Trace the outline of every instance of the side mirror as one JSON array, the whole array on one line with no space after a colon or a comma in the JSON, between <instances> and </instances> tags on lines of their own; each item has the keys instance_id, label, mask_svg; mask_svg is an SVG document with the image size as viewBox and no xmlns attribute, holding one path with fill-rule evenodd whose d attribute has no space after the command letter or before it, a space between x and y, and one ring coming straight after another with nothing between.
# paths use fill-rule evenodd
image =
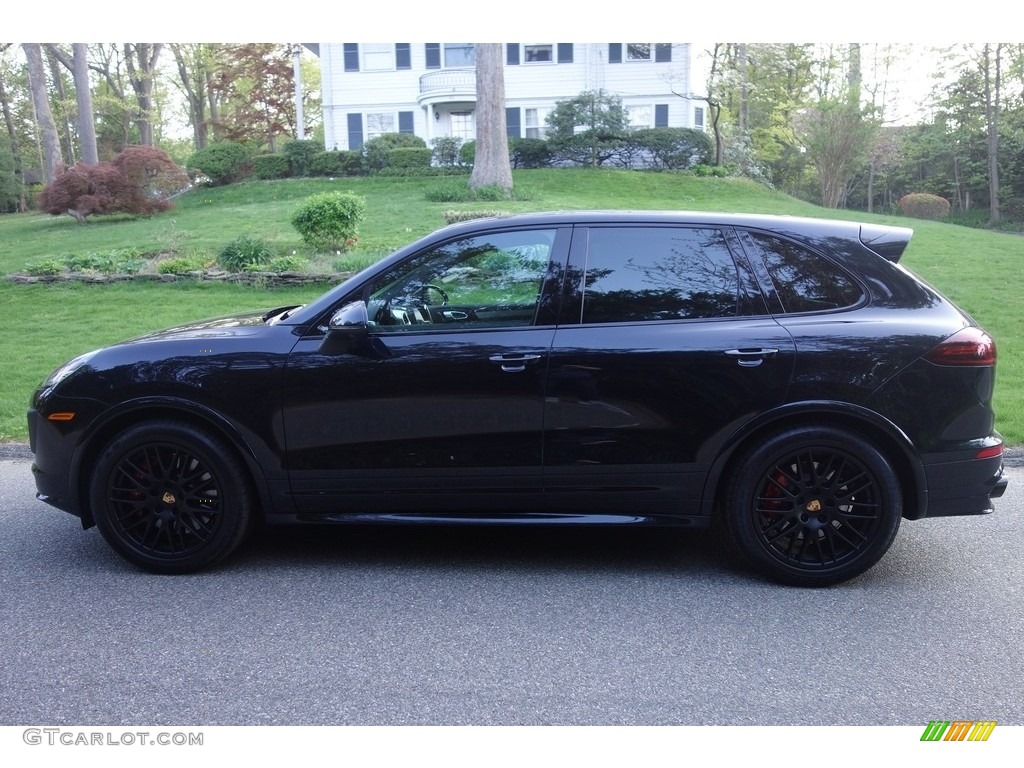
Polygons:
<instances>
[{"instance_id":1,"label":"side mirror","mask_svg":"<svg viewBox=\"0 0 1024 768\"><path fill-rule=\"evenodd\" d=\"M364 301L360 300L346 304L339 309L331 316L326 334L320 348L320 353L328 355L336 355L354 353L366 345L369 333L369 323L367 307Z\"/></svg>"}]
</instances>

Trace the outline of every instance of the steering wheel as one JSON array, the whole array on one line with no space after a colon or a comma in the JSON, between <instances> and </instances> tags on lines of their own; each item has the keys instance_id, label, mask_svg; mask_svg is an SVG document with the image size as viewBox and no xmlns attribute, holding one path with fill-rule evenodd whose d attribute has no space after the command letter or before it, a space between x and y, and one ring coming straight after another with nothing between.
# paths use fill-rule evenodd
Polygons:
<instances>
[{"instance_id":1,"label":"steering wheel","mask_svg":"<svg viewBox=\"0 0 1024 768\"><path fill-rule=\"evenodd\" d=\"M420 286L421 300L425 305L429 304L429 300L428 295L430 290L436 291L442 298L441 304L444 305L448 304L449 300L448 294L438 285L429 283L425 283Z\"/></svg>"}]
</instances>

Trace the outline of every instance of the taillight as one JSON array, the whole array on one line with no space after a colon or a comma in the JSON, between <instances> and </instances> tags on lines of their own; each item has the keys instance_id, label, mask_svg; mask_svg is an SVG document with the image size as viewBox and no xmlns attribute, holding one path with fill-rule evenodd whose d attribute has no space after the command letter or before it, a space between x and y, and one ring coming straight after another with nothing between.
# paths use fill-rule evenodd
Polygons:
<instances>
[{"instance_id":1,"label":"taillight","mask_svg":"<svg viewBox=\"0 0 1024 768\"><path fill-rule=\"evenodd\" d=\"M925 359L935 364L949 366L991 366L996 364L996 348L994 340L986 333L977 327L968 327L958 332L944 341L926 355Z\"/></svg>"}]
</instances>

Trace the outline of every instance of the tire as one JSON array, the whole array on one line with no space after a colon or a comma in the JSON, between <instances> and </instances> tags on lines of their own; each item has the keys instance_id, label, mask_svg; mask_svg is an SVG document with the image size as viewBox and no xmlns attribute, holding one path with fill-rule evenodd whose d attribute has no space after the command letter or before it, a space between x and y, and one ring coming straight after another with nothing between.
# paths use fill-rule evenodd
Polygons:
<instances>
[{"instance_id":1,"label":"tire","mask_svg":"<svg viewBox=\"0 0 1024 768\"><path fill-rule=\"evenodd\" d=\"M156 573L188 573L210 567L233 552L243 540L249 526L253 498L244 465L228 443L205 429L173 421L156 421L137 424L119 434L100 452L91 475L90 502L94 519L105 540L127 560L144 569Z\"/></svg>"},{"instance_id":2,"label":"tire","mask_svg":"<svg viewBox=\"0 0 1024 768\"><path fill-rule=\"evenodd\" d=\"M898 479L880 449L857 433L830 427L800 427L776 433L739 456L727 488L724 512L727 535L733 548L753 567L773 580L792 585L814 587L836 584L866 572L885 554L895 537L902 515L902 493Z\"/></svg>"}]
</instances>

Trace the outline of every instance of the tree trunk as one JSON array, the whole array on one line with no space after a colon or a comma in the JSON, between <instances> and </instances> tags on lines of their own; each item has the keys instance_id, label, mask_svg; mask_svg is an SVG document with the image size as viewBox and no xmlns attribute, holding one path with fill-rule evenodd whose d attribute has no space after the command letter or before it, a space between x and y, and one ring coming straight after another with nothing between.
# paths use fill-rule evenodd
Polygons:
<instances>
[{"instance_id":1,"label":"tree trunk","mask_svg":"<svg viewBox=\"0 0 1024 768\"><path fill-rule=\"evenodd\" d=\"M737 128L741 135L745 135L749 129L749 64L746 44L740 43L736 47L740 82L739 87L739 104L737 124Z\"/></svg>"},{"instance_id":2,"label":"tree trunk","mask_svg":"<svg viewBox=\"0 0 1024 768\"><path fill-rule=\"evenodd\" d=\"M1000 189L998 165L998 154L999 146L998 128L1000 112L1000 66L1001 44L995 45L994 72L991 57L990 44L985 44L983 68L984 72L985 104L987 131L987 144L990 208L989 225L996 225L1000 220Z\"/></svg>"},{"instance_id":3,"label":"tree trunk","mask_svg":"<svg viewBox=\"0 0 1024 768\"><path fill-rule=\"evenodd\" d=\"M153 146L152 97L156 64L163 44L138 43L134 44L125 43L124 48L125 61L131 84L135 92L138 105L138 112L135 120L139 135L139 144L145 146Z\"/></svg>"},{"instance_id":4,"label":"tree trunk","mask_svg":"<svg viewBox=\"0 0 1024 768\"><path fill-rule=\"evenodd\" d=\"M9 139L13 162L13 174L20 182L20 190L18 205L18 212L25 212L29 209L24 189L24 178L18 137L10 107L10 103L1 78L0 80L0 102Z\"/></svg>"},{"instance_id":5,"label":"tree trunk","mask_svg":"<svg viewBox=\"0 0 1024 768\"><path fill-rule=\"evenodd\" d=\"M99 163L89 72L87 44L83 43L73 43L73 74L75 85L77 109L78 113L77 122L82 159L84 163L93 165Z\"/></svg>"},{"instance_id":6,"label":"tree trunk","mask_svg":"<svg viewBox=\"0 0 1024 768\"><path fill-rule=\"evenodd\" d=\"M42 142L42 171L45 185L54 179L61 164L61 159L56 127L54 123L47 95L47 86L41 48L40 44L23 43L22 46L25 53L28 66L29 82L36 118Z\"/></svg>"},{"instance_id":7,"label":"tree trunk","mask_svg":"<svg viewBox=\"0 0 1024 768\"><path fill-rule=\"evenodd\" d=\"M57 96L57 103L60 108L60 120L59 133L62 145L62 156L64 164L69 166L75 164L75 154L71 125L65 106L67 99L64 83L58 65L57 57L53 53L54 45L46 44L47 59L54 88Z\"/></svg>"},{"instance_id":8,"label":"tree trunk","mask_svg":"<svg viewBox=\"0 0 1024 768\"><path fill-rule=\"evenodd\" d=\"M486 186L497 186L510 193L513 185L509 155L505 109L505 95L502 54L504 46L500 44L476 44L476 63L477 131L475 160L469 183L470 190Z\"/></svg>"},{"instance_id":9,"label":"tree trunk","mask_svg":"<svg viewBox=\"0 0 1024 768\"><path fill-rule=\"evenodd\" d=\"M196 45L178 44L171 43L170 46L175 59L182 89L185 95L189 110L189 117L193 130L194 146L197 151L207 147L208 129L206 111L207 96L206 79L205 45L201 44Z\"/></svg>"}]
</instances>

